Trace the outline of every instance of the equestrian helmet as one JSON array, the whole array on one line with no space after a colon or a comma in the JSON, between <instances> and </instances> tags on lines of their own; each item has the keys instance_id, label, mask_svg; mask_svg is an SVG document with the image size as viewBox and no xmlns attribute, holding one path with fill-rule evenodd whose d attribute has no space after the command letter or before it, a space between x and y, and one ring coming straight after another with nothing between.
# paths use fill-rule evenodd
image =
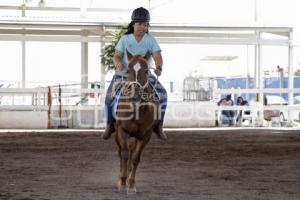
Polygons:
<instances>
[{"instance_id":1,"label":"equestrian helmet","mask_svg":"<svg viewBox=\"0 0 300 200\"><path fill-rule=\"evenodd\" d=\"M148 10L142 7L138 7L140 8L137 8L132 12L131 19L133 22L149 22L150 20L150 14Z\"/></svg>"}]
</instances>

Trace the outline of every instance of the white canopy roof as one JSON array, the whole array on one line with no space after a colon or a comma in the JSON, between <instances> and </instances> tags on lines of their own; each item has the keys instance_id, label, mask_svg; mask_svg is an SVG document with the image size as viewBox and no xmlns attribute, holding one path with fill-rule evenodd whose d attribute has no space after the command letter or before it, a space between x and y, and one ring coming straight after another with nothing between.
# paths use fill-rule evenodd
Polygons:
<instances>
[{"instance_id":1,"label":"white canopy roof","mask_svg":"<svg viewBox=\"0 0 300 200\"><path fill-rule=\"evenodd\" d=\"M151 24L150 31L161 43L178 43L201 44L259 44L257 43L268 45L288 45L290 41L288 38L293 29L292 27L284 26L272 26L252 24L253 25L214 25L192 24L174 24L154 23L156 24ZM113 22L100 22L99 20L83 18L62 18L28 17L0 17L0 40L8 40L45 41L86 41L90 42L109 41L111 37L111 33L120 24ZM268 38L261 37L258 39L258 32L272 34L276 37Z\"/></svg>"}]
</instances>

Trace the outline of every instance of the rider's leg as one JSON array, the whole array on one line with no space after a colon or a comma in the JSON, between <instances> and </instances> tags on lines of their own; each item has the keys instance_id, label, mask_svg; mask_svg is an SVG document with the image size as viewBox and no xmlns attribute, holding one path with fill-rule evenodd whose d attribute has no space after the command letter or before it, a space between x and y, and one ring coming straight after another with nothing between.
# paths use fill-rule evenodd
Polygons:
<instances>
[{"instance_id":1,"label":"rider's leg","mask_svg":"<svg viewBox=\"0 0 300 200\"><path fill-rule=\"evenodd\" d=\"M113 98L112 91L115 80L115 78L113 78L107 90L105 100L105 109L106 127L104 132L102 135L102 139L109 139L112 133L116 131L115 130L114 124L115 120L113 116L113 104L112 106Z\"/></svg>"},{"instance_id":2,"label":"rider's leg","mask_svg":"<svg viewBox=\"0 0 300 200\"><path fill-rule=\"evenodd\" d=\"M154 86L156 91L159 96L160 102L160 116L159 123L155 126L153 130L157 135L159 139L166 140L167 138L167 137L163 130L163 126L165 114L167 106L167 93L165 89L159 81L152 75L151 75L149 79L149 80L153 87Z\"/></svg>"}]
</instances>

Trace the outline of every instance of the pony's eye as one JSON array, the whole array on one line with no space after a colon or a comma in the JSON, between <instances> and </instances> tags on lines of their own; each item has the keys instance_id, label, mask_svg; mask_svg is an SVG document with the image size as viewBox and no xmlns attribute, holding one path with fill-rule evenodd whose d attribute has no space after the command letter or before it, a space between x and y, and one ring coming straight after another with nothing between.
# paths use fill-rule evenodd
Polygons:
<instances>
[{"instance_id":1,"label":"pony's eye","mask_svg":"<svg viewBox=\"0 0 300 200\"><path fill-rule=\"evenodd\" d=\"M148 74L149 72L149 70L145 70L145 74Z\"/></svg>"}]
</instances>

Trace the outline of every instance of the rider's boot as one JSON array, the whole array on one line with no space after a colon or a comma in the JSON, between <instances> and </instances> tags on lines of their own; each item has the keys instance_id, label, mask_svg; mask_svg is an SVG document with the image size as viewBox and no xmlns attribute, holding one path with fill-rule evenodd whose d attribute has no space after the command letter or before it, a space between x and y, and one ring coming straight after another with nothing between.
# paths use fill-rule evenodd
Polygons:
<instances>
[{"instance_id":1,"label":"rider's boot","mask_svg":"<svg viewBox=\"0 0 300 200\"><path fill-rule=\"evenodd\" d=\"M165 141L167 140L167 136L164 132L163 129L163 125L162 123L158 123L157 126L156 124L153 130L153 132L155 132L158 138Z\"/></svg>"},{"instance_id":2,"label":"rider's boot","mask_svg":"<svg viewBox=\"0 0 300 200\"><path fill-rule=\"evenodd\" d=\"M106 140L110 138L111 136L115 131L115 129L114 124L107 124L104 132L102 135L102 139Z\"/></svg>"}]
</instances>

